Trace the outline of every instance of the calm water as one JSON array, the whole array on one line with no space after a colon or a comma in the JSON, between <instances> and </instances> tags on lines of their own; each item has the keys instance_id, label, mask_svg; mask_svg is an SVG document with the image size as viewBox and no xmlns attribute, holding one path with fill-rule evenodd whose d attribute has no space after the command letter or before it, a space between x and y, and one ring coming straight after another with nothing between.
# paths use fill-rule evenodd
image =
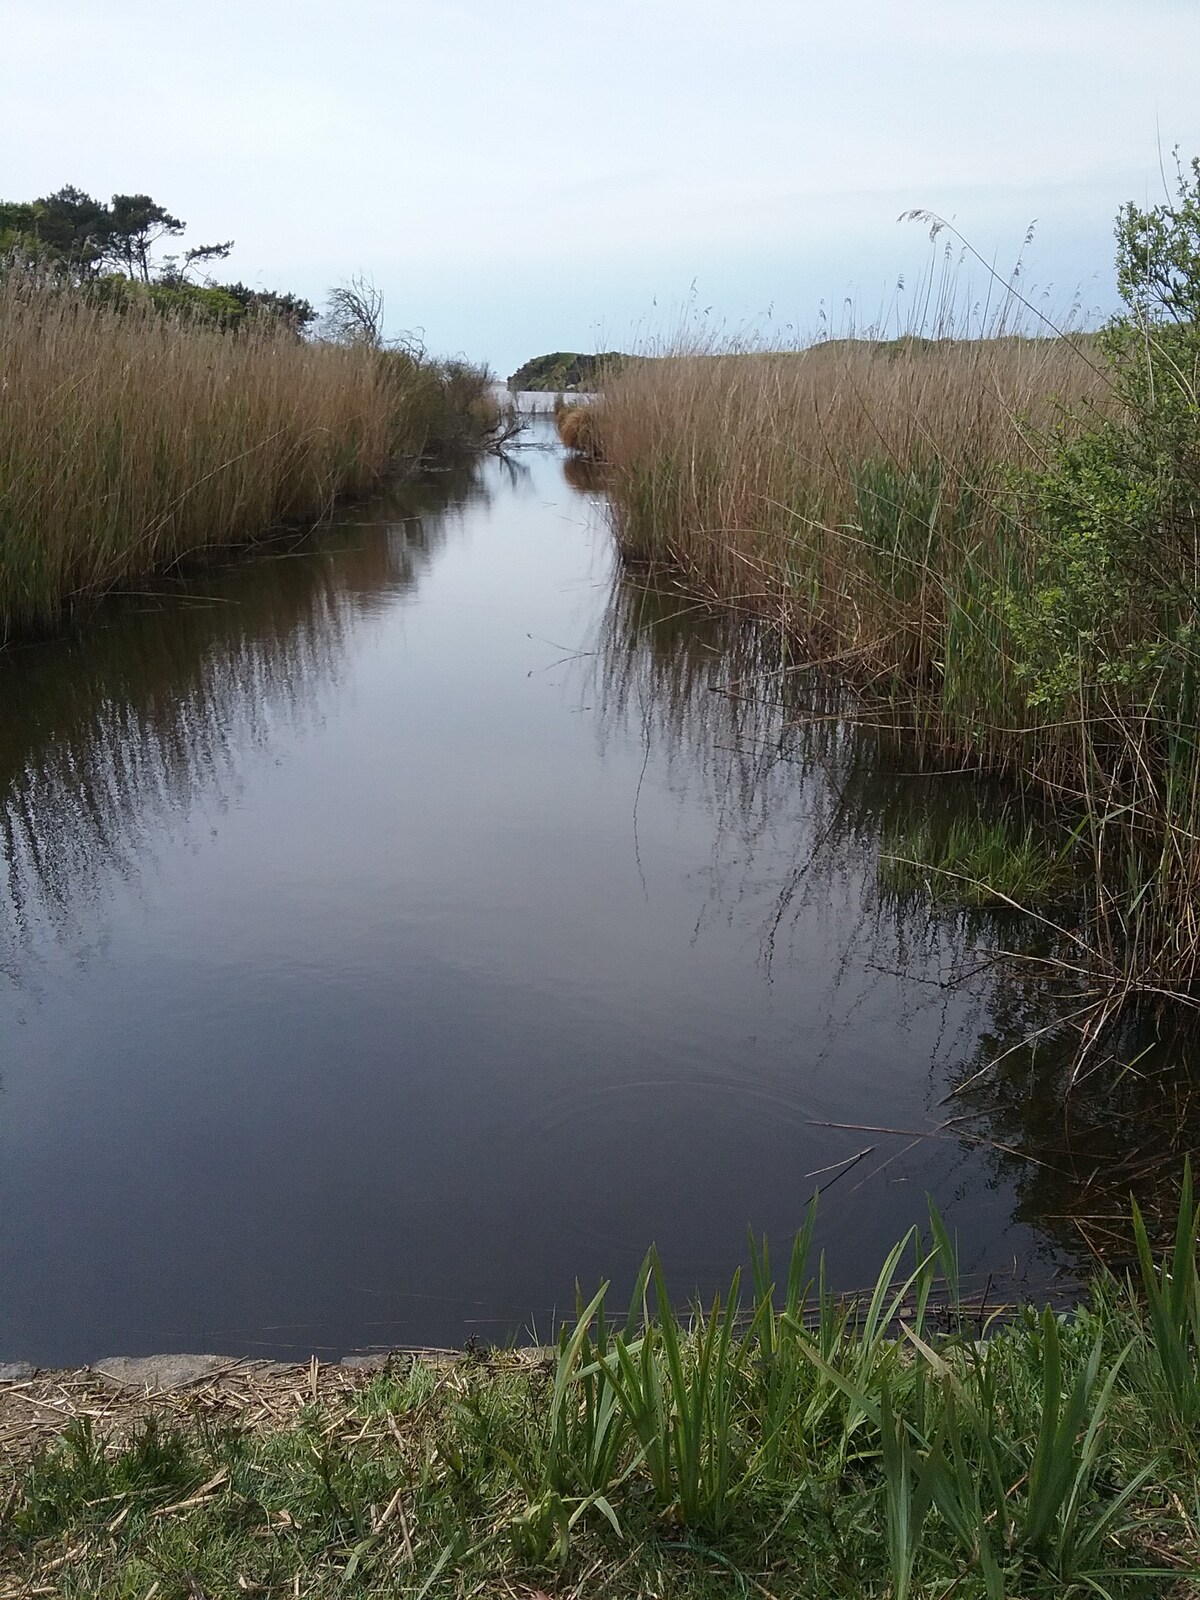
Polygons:
<instances>
[{"instance_id":1,"label":"calm water","mask_svg":"<svg viewBox=\"0 0 1200 1600\"><path fill-rule=\"evenodd\" d=\"M713 1290L744 1257L747 1225L784 1244L818 1183L828 1183L819 1231L837 1284L861 1285L931 1193L958 1233L968 1274L1049 1273L1061 1255L1021 1162L966 1135L942 1100L1005 1036L995 991L944 986L970 952L968 935L880 901L875 879L880 820L896 805L934 803L829 715L802 718L742 686L763 646L676 598L647 595L618 574L599 495L543 445L383 504L288 551L203 575L173 594L123 598L77 635L8 652L0 666L0 1355L53 1364L176 1348L290 1357L395 1343L448 1345L546 1334L581 1284L628 1283L649 1241L658 1241L679 1294ZM1010 1097L1001 1143L1020 1139L1022 1085ZM830 1124L909 1130L909 1138Z\"/></svg>"}]
</instances>

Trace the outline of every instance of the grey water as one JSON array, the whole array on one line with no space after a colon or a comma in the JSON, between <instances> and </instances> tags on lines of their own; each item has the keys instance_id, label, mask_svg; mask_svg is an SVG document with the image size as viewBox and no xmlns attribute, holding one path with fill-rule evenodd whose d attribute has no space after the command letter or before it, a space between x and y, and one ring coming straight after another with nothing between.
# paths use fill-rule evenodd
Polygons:
<instances>
[{"instance_id":1,"label":"grey water","mask_svg":"<svg viewBox=\"0 0 1200 1600\"><path fill-rule=\"evenodd\" d=\"M991 983L951 981L971 961L973 932L892 901L879 887L880 832L893 805L927 800L835 711L797 713L753 633L620 569L600 487L562 457L539 421L529 449L395 493L305 538L109 603L77 629L0 655L0 1356L54 1365L171 1349L299 1358L375 1347L541 1339L605 1278L623 1293L653 1240L680 1299L727 1284L751 1229L784 1248L822 1185L818 1238L836 1286L861 1286L932 1196L957 1237L968 1281L1045 1275L1065 1261L1063 1241L1032 1204L1016 1137L957 1120L951 1090L970 1079L1004 1030Z\"/></svg>"}]
</instances>

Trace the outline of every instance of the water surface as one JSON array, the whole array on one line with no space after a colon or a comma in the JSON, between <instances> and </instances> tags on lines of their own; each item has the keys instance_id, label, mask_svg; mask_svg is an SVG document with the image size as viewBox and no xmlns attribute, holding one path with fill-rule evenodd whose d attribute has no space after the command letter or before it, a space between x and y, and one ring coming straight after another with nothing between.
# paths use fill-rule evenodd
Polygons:
<instances>
[{"instance_id":1,"label":"water surface","mask_svg":"<svg viewBox=\"0 0 1200 1600\"><path fill-rule=\"evenodd\" d=\"M868 741L813 708L802 718L758 683L760 640L618 572L600 493L542 435L535 449L394 496L296 545L111 605L76 634L7 652L0 674L0 1355L54 1364L174 1348L291 1357L385 1345L544 1337L581 1285L626 1284L653 1239L681 1296L721 1285L744 1256L747 1226L782 1243L797 1228L816 1185L826 1184L819 1235L840 1286L872 1280L885 1250L933 1196L958 1235L968 1276L1047 1275L1062 1259L1062 1241L1022 1197L1028 1163L978 1141L942 1102L1002 1033L993 988L947 984L970 951L970 934L880 899L878 831L901 783Z\"/></svg>"}]
</instances>

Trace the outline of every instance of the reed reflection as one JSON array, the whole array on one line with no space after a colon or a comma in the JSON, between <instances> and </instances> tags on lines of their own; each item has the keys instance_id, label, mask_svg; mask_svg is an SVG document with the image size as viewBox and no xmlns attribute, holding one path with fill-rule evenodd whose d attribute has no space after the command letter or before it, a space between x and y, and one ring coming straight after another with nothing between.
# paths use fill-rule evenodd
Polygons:
<instances>
[{"instance_id":1,"label":"reed reflection","mask_svg":"<svg viewBox=\"0 0 1200 1600\"><path fill-rule=\"evenodd\" d=\"M914 1008L942 1008L947 1023L931 1073L930 1118L927 1129L875 1130L878 1164L919 1137L961 1141L964 1151L983 1152L999 1184L1013 1188L1017 1218L1038 1230L1057 1258L1122 1260L1130 1249L1129 1197L1165 1235L1174 1224L1182 1160L1200 1147L1200 1101L1189 1065L1196 1053L1195 1028L1160 1036L1153 1018L1134 1019L1083 1055L1084 1035L1072 1020L1087 1002L1086 988L1061 964L1062 947L1007 908L936 910L925 893L895 892L880 869L891 835L946 827L956 818L997 819L1013 802L1002 785L981 783L974 774L921 771L910 747L887 730L858 724L840 691L792 665L769 631L713 610L635 571L617 577L595 658L595 689L607 735L630 730L665 757L680 785L703 783L715 825L706 919L744 917L757 930L764 973L782 982L788 929L817 908L834 906L842 980L829 998L831 1027L871 984L870 974L904 974Z\"/></svg>"},{"instance_id":2,"label":"reed reflection","mask_svg":"<svg viewBox=\"0 0 1200 1600\"><path fill-rule=\"evenodd\" d=\"M713 853L709 871L711 915L746 914L755 919L766 973L786 948L788 930L813 905L836 908L845 961L893 969L903 963L941 975L968 951L960 930L948 926L915 900L890 900L880 893L878 866L881 826L906 783L878 737L854 723L835 688L794 671L770 631L651 582L642 574L625 572L617 578L597 644L593 687L605 736L632 732L664 759L680 792L700 788L713 816ZM930 805L927 793L909 804Z\"/></svg>"},{"instance_id":3,"label":"reed reflection","mask_svg":"<svg viewBox=\"0 0 1200 1600\"><path fill-rule=\"evenodd\" d=\"M99 908L107 888L140 874L164 839L186 835L199 816L219 812L236 792L243 763L272 750L284 732L311 726L337 685L349 632L416 585L447 535L453 513L485 495L478 476L468 470L385 497L351 518L254 559L193 575L179 585L112 601L80 633L10 650L0 659L0 698L7 709L0 721L0 970L21 985L39 938L70 936Z\"/></svg>"},{"instance_id":4,"label":"reed reflection","mask_svg":"<svg viewBox=\"0 0 1200 1600\"><path fill-rule=\"evenodd\" d=\"M956 1127L985 1141L997 1180L1010 1183L1018 1196L1018 1216L1036 1225L1064 1251L1081 1258L1092 1256L1117 1269L1135 1259L1129 1201L1136 1200L1152 1237L1166 1245L1178 1215L1179 1184L1185 1161L1200 1149L1200 1104L1195 1077L1196 1031L1177 1025L1162 1029L1152 1018L1131 1016L1110 1037L1081 1058L1079 1031L1070 1020L1048 1027L1048 1020L1067 1015L1079 997L1056 981L998 966L988 995L988 1024L973 1055L956 1065L944 1109Z\"/></svg>"}]
</instances>

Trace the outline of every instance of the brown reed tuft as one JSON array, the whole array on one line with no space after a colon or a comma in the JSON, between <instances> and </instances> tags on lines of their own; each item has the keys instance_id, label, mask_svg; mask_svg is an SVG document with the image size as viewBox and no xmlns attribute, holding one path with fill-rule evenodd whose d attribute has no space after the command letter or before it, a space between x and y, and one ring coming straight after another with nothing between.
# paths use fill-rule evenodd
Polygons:
<instances>
[{"instance_id":1,"label":"brown reed tuft","mask_svg":"<svg viewBox=\"0 0 1200 1600\"><path fill-rule=\"evenodd\" d=\"M602 456L601 441L597 425L595 408L592 404L570 405L556 405L554 415L556 428L560 439L566 448L589 460L599 460Z\"/></svg>"}]
</instances>

